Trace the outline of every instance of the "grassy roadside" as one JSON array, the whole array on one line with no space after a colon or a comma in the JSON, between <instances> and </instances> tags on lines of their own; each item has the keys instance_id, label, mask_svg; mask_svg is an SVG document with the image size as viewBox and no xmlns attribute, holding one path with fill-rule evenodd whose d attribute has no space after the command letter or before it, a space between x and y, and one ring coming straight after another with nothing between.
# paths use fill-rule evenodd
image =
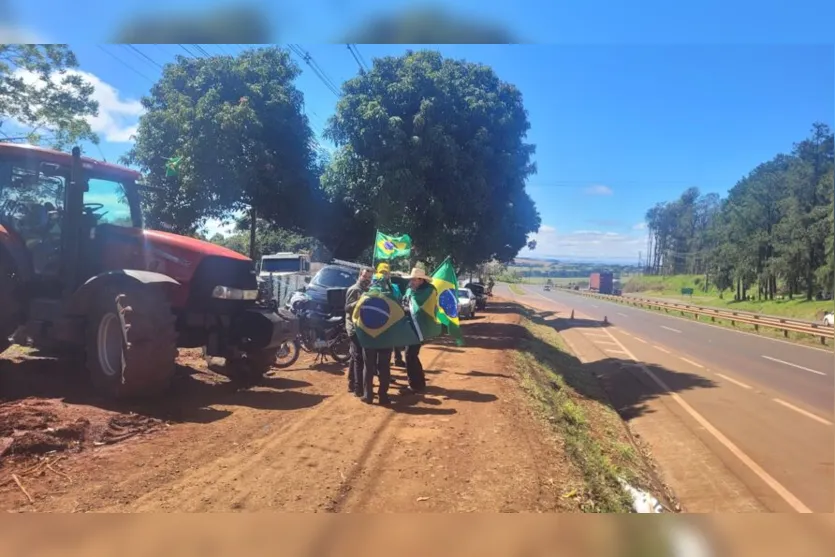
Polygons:
<instances>
[{"instance_id":1,"label":"grassy roadside","mask_svg":"<svg viewBox=\"0 0 835 557\"><path fill-rule=\"evenodd\" d=\"M510 289L514 294L523 296L527 294L525 290L520 286L517 284L513 283L509 283L508 285Z\"/></svg>"},{"instance_id":2,"label":"grassy roadside","mask_svg":"<svg viewBox=\"0 0 835 557\"><path fill-rule=\"evenodd\" d=\"M634 445L620 416L608 404L608 398L597 378L582 369L582 363L567 349L558 333L533 311L521 308L522 324L528 333L514 355L514 361L523 389L529 396L538 415L545 420L563 441L566 453L583 477L586 492L572 494L583 512L631 512L631 498L620 486L618 477L636 486L645 487L653 485L647 465Z\"/></svg>"},{"instance_id":3,"label":"grassy roadside","mask_svg":"<svg viewBox=\"0 0 835 557\"><path fill-rule=\"evenodd\" d=\"M821 311L831 311L835 305L834 301L806 301L801 295L792 300L786 299L770 300L733 301L733 294L726 291L724 297L720 299L720 293L712 286L704 293L704 276L680 275L667 277L651 276L632 276L624 286L624 292L646 297L662 298L691 304L732 310L752 312L776 316L810 320L817 320ZM694 288L693 297L681 295L681 288Z\"/></svg>"},{"instance_id":4,"label":"grassy roadside","mask_svg":"<svg viewBox=\"0 0 835 557\"><path fill-rule=\"evenodd\" d=\"M709 316L696 316L671 309L667 311L661 308L642 306L637 306L641 309L672 316L692 321L715 325L734 330L756 334L764 337L784 340L807 346L821 348L832 347L832 340L827 338L826 345L821 344L820 337L800 333L790 332L786 336L783 331L764 326L760 326L759 330L752 324L737 322L733 323L728 319L717 318L713 319ZM627 305L623 297L612 296L609 301L616 303ZM744 310L734 306L728 309L735 309Z\"/></svg>"}]
</instances>

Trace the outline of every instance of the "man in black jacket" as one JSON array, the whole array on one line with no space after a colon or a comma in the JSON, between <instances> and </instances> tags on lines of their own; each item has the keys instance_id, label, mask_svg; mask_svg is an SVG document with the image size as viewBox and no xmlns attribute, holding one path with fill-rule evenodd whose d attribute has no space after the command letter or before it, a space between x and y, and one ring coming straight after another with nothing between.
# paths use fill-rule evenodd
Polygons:
<instances>
[{"instance_id":1,"label":"man in black jacket","mask_svg":"<svg viewBox=\"0 0 835 557\"><path fill-rule=\"evenodd\" d=\"M368 291L371 281L372 274L370 269L364 267L360 272L357 282L346 291L346 304L345 308L346 316L346 328L350 341L350 352L351 358L348 373L348 390L359 397L363 396L363 375L364 365L363 350L358 341L355 325L353 321L353 313L357 303L363 294Z\"/></svg>"}]
</instances>

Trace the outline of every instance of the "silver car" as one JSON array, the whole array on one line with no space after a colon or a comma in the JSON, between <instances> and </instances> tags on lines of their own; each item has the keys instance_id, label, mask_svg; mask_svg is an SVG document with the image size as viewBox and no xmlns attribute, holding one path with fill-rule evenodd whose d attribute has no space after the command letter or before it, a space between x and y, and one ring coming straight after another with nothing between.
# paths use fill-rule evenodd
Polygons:
<instances>
[{"instance_id":1,"label":"silver car","mask_svg":"<svg viewBox=\"0 0 835 557\"><path fill-rule=\"evenodd\" d=\"M457 294L458 304L458 312L459 318L474 318L476 313L476 297L469 289L459 289Z\"/></svg>"}]
</instances>

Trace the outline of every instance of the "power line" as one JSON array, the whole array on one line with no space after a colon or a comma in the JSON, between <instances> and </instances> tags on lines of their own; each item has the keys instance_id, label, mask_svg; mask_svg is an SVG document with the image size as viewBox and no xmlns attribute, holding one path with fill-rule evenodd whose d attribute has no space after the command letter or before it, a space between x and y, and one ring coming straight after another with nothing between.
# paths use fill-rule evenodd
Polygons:
<instances>
[{"instance_id":1,"label":"power line","mask_svg":"<svg viewBox=\"0 0 835 557\"><path fill-rule=\"evenodd\" d=\"M207 57L211 57L212 55L204 48L199 44L194 44L190 46L193 46L199 52L203 54Z\"/></svg>"},{"instance_id":2,"label":"power line","mask_svg":"<svg viewBox=\"0 0 835 557\"><path fill-rule=\"evenodd\" d=\"M193 58L199 58L199 56L197 56L183 44L179 44L176 46L178 46L183 50L190 56Z\"/></svg>"},{"instance_id":3,"label":"power line","mask_svg":"<svg viewBox=\"0 0 835 557\"><path fill-rule=\"evenodd\" d=\"M341 96L338 88L316 62L310 54L298 45L290 44L289 47L291 51L308 65L314 73L325 85L328 89L338 97Z\"/></svg>"},{"instance_id":4,"label":"power line","mask_svg":"<svg viewBox=\"0 0 835 557\"><path fill-rule=\"evenodd\" d=\"M358 53L353 49L351 44L346 44L346 46L348 50L351 54L354 59L357 63L360 69L360 73L365 73L367 70L364 66L360 60L358 56Z\"/></svg>"},{"instance_id":5,"label":"power line","mask_svg":"<svg viewBox=\"0 0 835 557\"><path fill-rule=\"evenodd\" d=\"M122 45L130 49L140 56L160 69L163 69L163 66L146 54L138 49L135 45L131 44Z\"/></svg>"},{"instance_id":6,"label":"power line","mask_svg":"<svg viewBox=\"0 0 835 557\"><path fill-rule=\"evenodd\" d=\"M359 57L361 61L363 66L365 67L366 71L370 71L368 64L367 64L365 59L361 52L359 51L358 46L357 44L352 44L353 49Z\"/></svg>"},{"instance_id":7,"label":"power line","mask_svg":"<svg viewBox=\"0 0 835 557\"><path fill-rule=\"evenodd\" d=\"M138 75L144 78L153 83L155 81L149 77L138 70L123 60L115 54L106 49L103 45L99 44L98 47L112 57L127 67Z\"/></svg>"}]
</instances>

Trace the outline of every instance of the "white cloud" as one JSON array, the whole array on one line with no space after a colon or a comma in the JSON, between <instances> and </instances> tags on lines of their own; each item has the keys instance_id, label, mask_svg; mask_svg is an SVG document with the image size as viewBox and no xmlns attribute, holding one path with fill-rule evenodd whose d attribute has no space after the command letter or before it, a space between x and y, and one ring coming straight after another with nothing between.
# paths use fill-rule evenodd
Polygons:
<instances>
[{"instance_id":1,"label":"white cloud","mask_svg":"<svg viewBox=\"0 0 835 557\"><path fill-rule=\"evenodd\" d=\"M584 189L584 193L588 195L603 196L608 196L613 194L613 190L609 187L604 185L593 185Z\"/></svg>"},{"instance_id":2,"label":"white cloud","mask_svg":"<svg viewBox=\"0 0 835 557\"><path fill-rule=\"evenodd\" d=\"M615 232L605 232L593 230L580 230L562 233L552 226L542 225L537 233L531 235L529 239L537 241L536 249L532 251L525 248L519 252L519 257L532 256L595 258L636 258L638 253L646 244L646 239L643 235L627 234Z\"/></svg>"},{"instance_id":3,"label":"white cloud","mask_svg":"<svg viewBox=\"0 0 835 557\"><path fill-rule=\"evenodd\" d=\"M631 228L634 230L638 230L638 231L642 230L646 230L647 226L647 222L641 222L636 224Z\"/></svg>"},{"instance_id":4,"label":"white cloud","mask_svg":"<svg viewBox=\"0 0 835 557\"><path fill-rule=\"evenodd\" d=\"M139 100L123 98L117 89L94 74L78 70L69 70L65 73L80 76L94 87L92 98L99 103L99 115L86 118L92 129L106 142L122 143L131 141L131 136L136 133L139 117L143 114L144 110ZM14 72L28 83L35 85L41 84L40 78L34 73L23 70L18 70ZM54 79L57 85L61 78L57 74Z\"/></svg>"}]
</instances>

